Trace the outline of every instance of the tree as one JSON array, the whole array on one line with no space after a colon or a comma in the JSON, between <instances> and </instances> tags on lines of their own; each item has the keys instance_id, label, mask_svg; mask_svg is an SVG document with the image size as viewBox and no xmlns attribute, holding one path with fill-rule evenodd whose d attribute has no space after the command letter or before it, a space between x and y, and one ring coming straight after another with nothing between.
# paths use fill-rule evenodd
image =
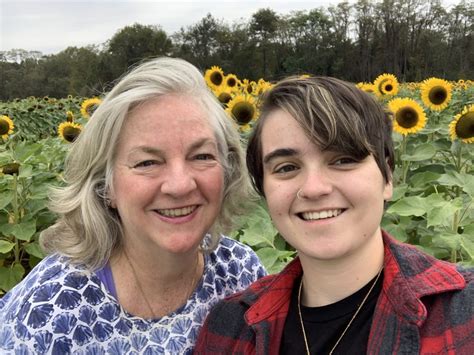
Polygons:
<instances>
[{"instance_id":1,"label":"tree","mask_svg":"<svg viewBox=\"0 0 474 355\"><path fill-rule=\"evenodd\" d=\"M161 55L170 55L172 48L172 44L171 40L163 30L156 26L145 26L137 23L131 26L127 26L117 32L110 40L107 45L102 60L102 70L109 72L104 76L108 79L113 80L120 76L132 66L137 63L151 57L155 57Z\"/></svg>"},{"instance_id":2,"label":"tree","mask_svg":"<svg viewBox=\"0 0 474 355\"><path fill-rule=\"evenodd\" d=\"M276 57L269 58L269 54L272 50L271 45L277 33L279 21L279 18L275 12L269 8L261 9L252 15L249 29L251 37L257 42L257 46L261 51L263 56L262 61L263 71L262 76L267 78L268 62Z\"/></svg>"}]
</instances>

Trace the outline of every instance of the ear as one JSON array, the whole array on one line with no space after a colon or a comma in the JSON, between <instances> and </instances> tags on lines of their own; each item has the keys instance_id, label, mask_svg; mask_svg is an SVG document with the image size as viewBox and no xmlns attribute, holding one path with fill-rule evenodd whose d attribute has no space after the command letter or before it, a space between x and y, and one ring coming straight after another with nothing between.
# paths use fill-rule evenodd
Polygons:
<instances>
[{"instance_id":1,"label":"ear","mask_svg":"<svg viewBox=\"0 0 474 355\"><path fill-rule=\"evenodd\" d=\"M113 191L111 189L107 189L109 190L106 193L106 202L108 207L115 209L117 208L115 195Z\"/></svg>"},{"instance_id":2,"label":"ear","mask_svg":"<svg viewBox=\"0 0 474 355\"><path fill-rule=\"evenodd\" d=\"M386 201L390 200L393 194L393 183L391 179L389 182L385 183L383 191L383 197L385 201Z\"/></svg>"}]
</instances>

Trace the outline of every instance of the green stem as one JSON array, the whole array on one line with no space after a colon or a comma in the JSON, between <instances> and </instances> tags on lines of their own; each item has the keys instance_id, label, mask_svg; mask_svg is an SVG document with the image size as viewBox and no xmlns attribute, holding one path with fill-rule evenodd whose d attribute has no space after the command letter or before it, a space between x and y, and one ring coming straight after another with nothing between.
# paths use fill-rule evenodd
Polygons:
<instances>
[{"instance_id":1,"label":"green stem","mask_svg":"<svg viewBox=\"0 0 474 355\"><path fill-rule=\"evenodd\" d=\"M14 221L13 219L14 224L18 224L20 221L20 217L18 199L18 176L17 174L13 174L13 190L14 194L12 203L13 205L13 213ZM15 239L15 245L14 249L15 261L16 263L20 263L20 242L16 237Z\"/></svg>"},{"instance_id":2,"label":"green stem","mask_svg":"<svg viewBox=\"0 0 474 355\"><path fill-rule=\"evenodd\" d=\"M403 135L402 145L401 149L401 153L400 157L402 164L402 184L405 184L409 167L409 162L401 157L406 154L407 144L407 135Z\"/></svg>"}]
</instances>

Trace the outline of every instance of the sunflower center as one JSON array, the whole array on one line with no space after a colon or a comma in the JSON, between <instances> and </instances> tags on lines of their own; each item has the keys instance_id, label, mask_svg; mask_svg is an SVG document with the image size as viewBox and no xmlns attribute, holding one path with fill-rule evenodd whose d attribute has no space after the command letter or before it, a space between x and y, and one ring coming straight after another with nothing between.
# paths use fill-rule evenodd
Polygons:
<instances>
[{"instance_id":1,"label":"sunflower center","mask_svg":"<svg viewBox=\"0 0 474 355\"><path fill-rule=\"evenodd\" d=\"M0 118L0 136L8 134L9 130L10 130L10 126L9 122L5 120Z\"/></svg>"},{"instance_id":2,"label":"sunflower center","mask_svg":"<svg viewBox=\"0 0 474 355\"><path fill-rule=\"evenodd\" d=\"M244 125L249 123L252 119L254 114L254 110L253 106L245 102L240 102L242 103L237 103L232 110L232 113L239 124Z\"/></svg>"},{"instance_id":3,"label":"sunflower center","mask_svg":"<svg viewBox=\"0 0 474 355\"><path fill-rule=\"evenodd\" d=\"M213 84L217 86L221 85L221 84L223 80L223 76L219 72L215 72L210 75L210 80Z\"/></svg>"},{"instance_id":4,"label":"sunflower center","mask_svg":"<svg viewBox=\"0 0 474 355\"><path fill-rule=\"evenodd\" d=\"M93 116L92 115L94 112L98 107L98 105L94 104L89 104L91 105L87 106L86 111L89 115L89 116Z\"/></svg>"},{"instance_id":5,"label":"sunflower center","mask_svg":"<svg viewBox=\"0 0 474 355\"><path fill-rule=\"evenodd\" d=\"M218 99L221 103L227 104L232 98L230 94L226 92L223 92L219 94Z\"/></svg>"},{"instance_id":6,"label":"sunflower center","mask_svg":"<svg viewBox=\"0 0 474 355\"><path fill-rule=\"evenodd\" d=\"M227 85L230 87L234 87L237 83L238 82L234 79L236 78L229 78L227 81Z\"/></svg>"},{"instance_id":7,"label":"sunflower center","mask_svg":"<svg viewBox=\"0 0 474 355\"><path fill-rule=\"evenodd\" d=\"M464 139L468 139L474 137L474 112L469 112L462 116L461 116L459 120L456 125L456 133L459 138Z\"/></svg>"},{"instance_id":8,"label":"sunflower center","mask_svg":"<svg viewBox=\"0 0 474 355\"><path fill-rule=\"evenodd\" d=\"M445 88L441 86L435 86L430 90L428 95L429 99L433 104L438 105L444 103L447 98L448 94Z\"/></svg>"},{"instance_id":9,"label":"sunflower center","mask_svg":"<svg viewBox=\"0 0 474 355\"><path fill-rule=\"evenodd\" d=\"M19 170L20 164L16 163L10 163L0 167L0 172L2 172L5 174L13 175L19 173Z\"/></svg>"},{"instance_id":10,"label":"sunflower center","mask_svg":"<svg viewBox=\"0 0 474 355\"><path fill-rule=\"evenodd\" d=\"M401 109L396 113L396 120L398 124L402 127L407 129L416 126L416 125L418 121L418 116L417 111L410 107L406 107Z\"/></svg>"},{"instance_id":11,"label":"sunflower center","mask_svg":"<svg viewBox=\"0 0 474 355\"><path fill-rule=\"evenodd\" d=\"M393 85L391 84L386 84L384 88L384 89L386 92L390 92L393 91Z\"/></svg>"},{"instance_id":12,"label":"sunflower center","mask_svg":"<svg viewBox=\"0 0 474 355\"><path fill-rule=\"evenodd\" d=\"M74 142L74 141L79 135L81 131L79 128L69 126L64 128L63 135L64 139L69 142Z\"/></svg>"}]
</instances>

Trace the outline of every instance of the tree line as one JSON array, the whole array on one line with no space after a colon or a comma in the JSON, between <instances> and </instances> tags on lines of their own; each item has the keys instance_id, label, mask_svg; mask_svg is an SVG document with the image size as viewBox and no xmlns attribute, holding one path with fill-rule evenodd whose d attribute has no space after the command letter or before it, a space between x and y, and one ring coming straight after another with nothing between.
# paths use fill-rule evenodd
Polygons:
<instances>
[{"instance_id":1,"label":"tree line","mask_svg":"<svg viewBox=\"0 0 474 355\"><path fill-rule=\"evenodd\" d=\"M184 58L203 70L215 65L222 67L225 73L235 73L239 78L277 80L287 75L301 74L330 75L355 82L370 81L383 72L393 73L402 81L419 81L432 76L453 80L474 78L474 3L462 0L456 5L445 7L440 0L359 0L351 4L346 1L331 6L280 14L269 8L260 9L247 20L230 24L209 14L196 23L169 35L159 26L135 24L125 27L114 34L112 38L100 46L70 47L56 54L44 55L37 51L15 50L0 52L0 100L37 96L63 97L73 95L88 97L101 94L132 66L146 58L164 55Z\"/></svg>"}]
</instances>

